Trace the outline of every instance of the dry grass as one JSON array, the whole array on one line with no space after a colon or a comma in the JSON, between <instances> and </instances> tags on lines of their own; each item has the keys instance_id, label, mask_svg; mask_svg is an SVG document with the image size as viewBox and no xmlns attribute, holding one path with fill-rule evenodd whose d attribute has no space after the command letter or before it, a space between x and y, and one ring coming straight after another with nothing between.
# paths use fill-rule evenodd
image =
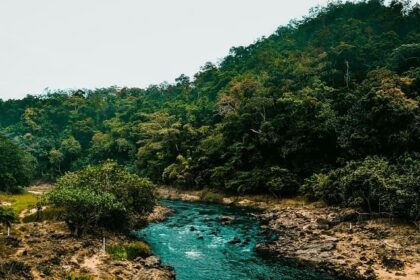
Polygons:
<instances>
[{"instance_id":1,"label":"dry grass","mask_svg":"<svg viewBox=\"0 0 420 280\"><path fill-rule=\"evenodd\" d=\"M23 211L24 210L35 206L38 199L39 198L35 195L30 193L16 194L17 195L0 193L0 202L6 202L12 204L9 207L13 209L13 210L17 215Z\"/></svg>"}]
</instances>

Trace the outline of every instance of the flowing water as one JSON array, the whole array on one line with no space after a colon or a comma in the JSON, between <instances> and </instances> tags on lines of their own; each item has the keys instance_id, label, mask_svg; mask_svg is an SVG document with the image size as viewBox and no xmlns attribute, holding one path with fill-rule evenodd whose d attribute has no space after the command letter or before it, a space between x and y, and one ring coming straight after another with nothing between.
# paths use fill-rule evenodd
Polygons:
<instances>
[{"instance_id":1,"label":"flowing water","mask_svg":"<svg viewBox=\"0 0 420 280\"><path fill-rule=\"evenodd\" d=\"M150 224L148 227L137 232L138 236L146 240L151 246L155 254L160 257L163 263L174 267L177 280L253 280L260 279L268 280L272 279L309 280L332 279L331 277L317 273L309 269L300 268L284 264L278 260L268 259L254 253L254 248L256 244L263 241L267 238L261 231L257 220L251 216L247 210L217 204L197 203L165 200L161 202L174 211L164 222ZM220 217L234 217L233 221L221 222Z\"/></svg>"}]
</instances>

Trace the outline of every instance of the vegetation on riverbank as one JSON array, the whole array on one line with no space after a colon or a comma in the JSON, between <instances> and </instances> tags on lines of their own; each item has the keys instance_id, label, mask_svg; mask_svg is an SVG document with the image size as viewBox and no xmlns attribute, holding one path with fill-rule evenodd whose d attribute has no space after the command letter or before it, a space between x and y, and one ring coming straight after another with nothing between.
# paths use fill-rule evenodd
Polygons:
<instances>
[{"instance_id":1,"label":"vegetation on riverbank","mask_svg":"<svg viewBox=\"0 0 420 280\"><path fill-rule=\"evenodd\" d=\"M14 277L39 276L76 279L85 275L121 274L129 278L146 270L170 278L171 274L152 257L147 261L140 255L139 263L131 262L132 254L144 254L148 248L128 245L133 241L113 235L107 249L115 258L100 253L102 246L100 238L90 235L130 227L140 220L145 221L155 205L152 182L196 190L197 194L171 192L169 196L246 206L273 206L275 217L268 213L268 228L286 233L285 237L267 245L269 251L307 260L320 259L320 263L330 262L335 267L356 265L362 274L369 276L372 269L389 276L382 266L403 259L410 267L418 258L416 234L410 239L394 232L397 227L378 229L353 220L336 224L328 215L340 210L331 208L291 209L286 208L306 205L303 199L290 199L287 207L275 205L278 198L302 196L328 204L362 209L357 215L376 213L407 219L419 225L420 213L420 96L420 6L401 1L366 0L355 2L332 2L325 7L313 9L308 16L280 28L272 35L245 47L236 47L218 64L207 63L193 78L182 75L172 84L153 85L145 89L132 88L56 91L19 100L0 101L0 192L16 193L16 196L0 195L1 207L11 207L16 216L30 206L42 211L34 195L22 192L33 179L58 181L57 186L44 200L49 206L40 213L30 212L12 231L14 238L0 237L0 256L7 261L0 262L0 278L11 271ZM9 225L11 210L2 211L5 224ZM354 231L359 240L352 240L345 236ZM402 273L415 276L415 267ZM355 260L353 256L367 252L363 259ZM396 249L386 245L389 240L398 245ZM348 248L349 244L357 244L357 249ZM302 221L298 226L288 221ZM394 259L383 258L385 253Z\"/></svg>"},{"instance_id":2,"label":"vegetation on riverbank","mask_svg":"<svg viewBox=\"0 0 420 280\"><path fill-rule=\"evenodd\" d=\"M330 207L319 202L311 202L302 197L281 199L268 195L226 195L208 190L183 190L171 187L160 187L157 192L159 196L165 199L171 199L195 202L215 202L213 199L208 200L207 195L219 197L216 202L240 207L247 207L259 209L254 215L260 220L262 232L268 237L266 242L256 245L256 252L265 255L274 256L290 263L313 267L318 270L327 272L342 279L359 279L363 280L378 279L417 279L420 274L420 252L418 248L420 244L420 232L410 225L390 218L372 217L348 208Z\"/></svg>"},{"instance_id":3,"label":"vegetation on riverbank","mask_svg":"<svg viewBox=\"0 0 420 280\"><path fill-rule=\"evenodd\" d=\"M22 279L113 279L118 276L124 279L132 279L140 274L140 279L173 279L173 275L169 268L161 265L159 260L153 256L147 244L119 232L107 231L105 235L106 239L106 248L124 248L124 254L116 258L110 253L103 252L103 231L97 232L88 231L81 237L75 236L62 221L65 216L63 210L51 207L51 205L37 209L37 203L32 204L18 214L11 210L14 215L19 217L20 221L12 226L10 237L6 237L6 228L0 223L0 279L15 280ZM9 201L8 209L12 209L15 204L20 204L19 210L22 206L21 195L2 194L0 202ZM165 212L157 206L150 215L143 213L148 217L144 218L151 222L162 219ZM40 195L33 195L33 198L42 201ZM38 187L31 187L29 191L38 190Z\"/></svg>"},{"instance_id":4,"label":"vegetation on riverbank","mask_svg":"<svg viewBox=\"0 0 420 280\"><path fill-rule=\"evenodd\" d=\"M24 210L35 206L37 202L37 196L33 194L29 193L25 192L27 193L17 194L12 194L0 193L0 204L1 202L3 207L10 207L14 211L17 216L19 214Z\"/></svg>"},{"instance_id":5,"label":"vegetation on riverbank","mask_svg":"<svg viewBox=\"0 0 420 280\"><path fill-rule=\"evenodd\" d=\"M15 228L11 237L7 238L0 235L0 279L14 280L29 279L51 279L55 280L70 279L114 279L118 278L123 279L165 280L174 279L170 269L162 265L156 257L146 255L136 247L130 251L130 257L137 256L133 259L123 258L115 258L110 254L103 251L102 240L98 236L87 234L80 238L74 237L63 222L53 221L46 221L41 223L33 222L19 224ZM115 248L126 244L131 244L138 241L120 234L107 234L106 246Z\"/></svg>"},{"instance_id":6,"label":"vegetation on riverbank","mask_svg":"<svg viewBox=\"0 0 420 280\"><path fill-rule=\"evenodd\" d=\"M26 163L33 162L29 154L36 158L36 178L56 179L68 171L77 171L88 165L113 159L130 171L155 182L192 188L213 187L230 193L269 194L276 196L293 196L299 193L315 198L322 198L328 203L362 208L371 212L382 212L418 221L420 213L419 168L419 154L420 24L420 7L404 1L391 1L390 5L378 0L353 2L332 2L325 7L313 9L308 16L279 28L273 35L258 40L250 46L232 48L229 55L218 64L207 63L192 79L182 74L174 84L153 85L145 89L131 88L109 88L92 90L56 91L40 96L28 96L21 100L0 101L0 132L25 150L13 163L22 163L10 172L3 170L0 163L1 190L13 191L9 185L26 186L30 173ZM19 149L9 141L0 137L0 144ZM2 157L11 154L2 149Z\"/></svg>"},{"instance_id":7,"label":"vegetation on riverbank","mask_svg":"<svg viewBox=\"0 0 420 280\"><path fill-rule=\"evenodd\" d=\"M100 165L89 166L79 171L66 174L57 181L57 185L51 192L47 193L45 202L58 209L62 210L61 218L65 221L72 233L79 236L88 231L97 231L100 229L123 230L139 224L139 221L146 219L147 215L151 213L156 203L154 193L154 186L150 181L128 172L116 163L111 161L108 161Z\"/></svg>"}]
</instances>

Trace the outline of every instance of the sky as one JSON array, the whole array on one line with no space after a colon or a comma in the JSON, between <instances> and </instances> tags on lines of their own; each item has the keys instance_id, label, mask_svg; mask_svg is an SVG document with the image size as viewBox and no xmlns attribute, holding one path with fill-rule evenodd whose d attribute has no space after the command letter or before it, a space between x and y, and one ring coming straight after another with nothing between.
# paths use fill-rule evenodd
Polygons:
<instances>
[{"instance_id":1,"label":"sky","mask_svg":"<svg viewBox=\"0 0 420 280\"><path fill-rule=\"evenodd\" d=\"M192 76L208 61L215 63L227 55L231 47L251 44L258 38L272 34L279 26L287 24L291 19L300 18L308 13L309 9L318 5L326 5L326 0L146 0L0 0L0 100L21 98L28 94L38 94L43 92L45 88L55 89L96 88L114 86L144 87L166 81L171 83L181 74Z\"/></svg>"}]
</instances>

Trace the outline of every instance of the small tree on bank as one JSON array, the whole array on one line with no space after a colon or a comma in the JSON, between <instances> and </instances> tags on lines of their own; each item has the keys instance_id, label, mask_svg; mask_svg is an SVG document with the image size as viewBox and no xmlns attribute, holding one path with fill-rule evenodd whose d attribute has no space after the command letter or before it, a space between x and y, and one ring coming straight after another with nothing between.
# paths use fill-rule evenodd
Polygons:
<instances>
[{"instance_id":1,"label":"small tree on bank","mask_svg":"<svg viewBox=\"0 0 420 280\"><path fill-rule=\"evenodd\" d=\"M148 213L151 212L155 204L154 187L152 183L146 179L141 178L134 174L129 173L113 161L108 161L102 164L94 166L88 166L80 171L72 173L68 173L58 180L56 188L47 195L47 201L55 207L60 208L64 210L63 218L66 223L73 234L79 236L88 231L92 231L99 228L116 229L126 228L132 225L139 219Z\"/></svg>"}]
</instances>

